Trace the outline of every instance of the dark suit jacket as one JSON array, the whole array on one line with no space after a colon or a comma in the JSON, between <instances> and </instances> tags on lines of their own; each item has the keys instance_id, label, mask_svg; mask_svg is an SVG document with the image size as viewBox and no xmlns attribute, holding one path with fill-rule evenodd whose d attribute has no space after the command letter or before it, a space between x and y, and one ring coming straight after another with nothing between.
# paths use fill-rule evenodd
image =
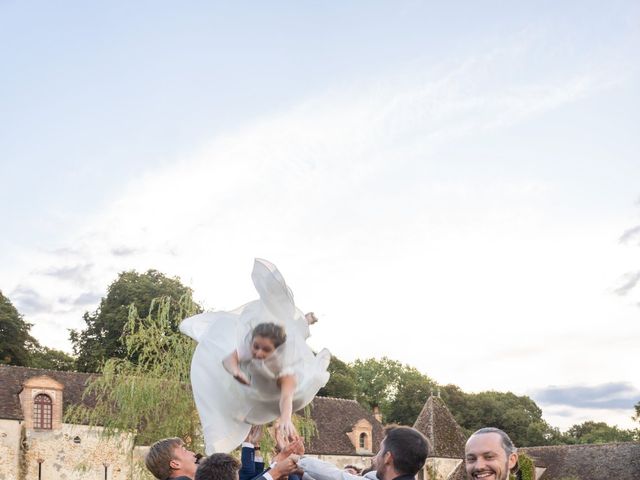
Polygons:
<instances>
[{"instance_id":1,"label":"dark suit jacket","mask_svg":"<svg viewBox=\"0 0 640 480\"><path fill-rule=\"evenodd\" d=\"M241 452L241 468L239 471L239 480L250 480L261 474L264 470L264 462L255 462L255 449L251 447L242 447Z\"/></svg>"}]
</instances>

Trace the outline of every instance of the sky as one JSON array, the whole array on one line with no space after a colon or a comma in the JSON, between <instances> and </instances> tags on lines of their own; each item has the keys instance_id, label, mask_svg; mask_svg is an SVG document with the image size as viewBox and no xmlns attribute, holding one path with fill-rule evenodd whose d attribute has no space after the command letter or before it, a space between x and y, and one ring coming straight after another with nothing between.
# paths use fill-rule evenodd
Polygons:
<instances>
[{"instance_id":1,"label":"sky","mask_svg":"<svg viewBox=\"0 0 640 480\"><path fill-rule=\"evenodd\" d=\"M496 390L531 396L542 408L545 420L562 429L589 419L632 428L633 405L640 400L640 131L640 5L635 1L269 2L23 2L0 0L0 216L0 288L33 326L32 334L45 345L71 352L68 329L83 329L83 312L93 312L120 271L155 269L181 279L206 309L232 309L257 297L249 278L254 257L268 258L280 268L301 309L319 314L308 343L315 349L326 347L342 360L385 356L412 365L441 384L454 383L469 392Z\"/></svg>"}]
</instances>

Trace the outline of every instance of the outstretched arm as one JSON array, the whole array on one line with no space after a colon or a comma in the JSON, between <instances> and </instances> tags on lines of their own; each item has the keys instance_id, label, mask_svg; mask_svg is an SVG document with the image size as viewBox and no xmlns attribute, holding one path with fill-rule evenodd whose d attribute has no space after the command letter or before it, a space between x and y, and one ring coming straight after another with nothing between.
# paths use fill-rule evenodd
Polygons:
<instances>
[{"instance_id":1,"label":"outstretched arm","mask_svg":"<svg viewBox=\"0 0 640 480\"><path fill-rule=\"evenodd\" d=\"M239 362L239 358L238 351L234 350L231 354L224 359L222 363L225 370L229 373L240 383L246 385L250 385L250 382L246 375L240 370Z\"/></svg>"},{"instance_id":2,"label":"outstretched arm","mask_svg":"<svg viewBox=\"0 0 640 480\"><path fill-rule=\"evenodd\" d=\"M285 438L291 440L297 437L297 432L292 422L292 403L296 385L296 379L295 375L284 375L277 380L281 391L280 396L280 417L279 428Z\"/></svg>"}]
</instances>

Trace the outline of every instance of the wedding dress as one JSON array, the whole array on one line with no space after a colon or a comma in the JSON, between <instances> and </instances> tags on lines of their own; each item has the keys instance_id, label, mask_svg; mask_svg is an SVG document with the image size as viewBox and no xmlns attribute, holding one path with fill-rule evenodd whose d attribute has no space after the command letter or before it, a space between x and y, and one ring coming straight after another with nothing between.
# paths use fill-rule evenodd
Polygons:
<instances>
[{"instance_id":1,"label":"wedding dress","mask_svg":"<svg viewBox=\"0 0 640 480\"><path fill-rule=\"evenodd\" d=\"M191 382L196 405L201 421L206 447L206 453L229 452L234 449L244 440L252 425L260 425L268 423L279 417L280 388L277 383L278 378L284 375L296 375L296 387L293 399L293 412L298 411L308 404L329 379L328 366L330 359L329 351L324 349L316 355L306 343L309 332L308 323L302 311L295 307L292 293L277 268L267 260L255 259L252 280L260 298L230 312L207 312L187 318L180 325L180 331L198 342L191 364ZM257 324L271 322L285 327L286 341L264 360L254 359L251 354L252 331ZM238 351L241 369L250 379L250 386L240 384L224 369L222 362L234 349Z\"/></svg>"}]
</instances>

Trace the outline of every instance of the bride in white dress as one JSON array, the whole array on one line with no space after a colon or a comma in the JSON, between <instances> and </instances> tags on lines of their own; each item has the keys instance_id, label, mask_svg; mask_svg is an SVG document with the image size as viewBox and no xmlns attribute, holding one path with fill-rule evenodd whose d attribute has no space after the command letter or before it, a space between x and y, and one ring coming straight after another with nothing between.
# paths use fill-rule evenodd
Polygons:
<instances>
[{"instance_id":1,"label":"bride in white dress","mask_svg":"<svg viewBox=\"0 0 640 480\"><path fill-rule=\"evenodd\" d=\"M330 352L325 349L315 355L306 343L309 332L309 324L315 321L313 314L304 315L294 304L292 292L275 266L266 260L255 259L252 279L260 298L230 312L207 312L185 319L180 325L180 330L198 342L192 361L191 380L196 405L201 419L207 454L218 452L229 452L237 447L247 435L252 425L262 425L279 418L280 432L286 437L296 436L290 415L307 405L330 378L327 369L330 359Z\"/></svg>"}]
</instances>

